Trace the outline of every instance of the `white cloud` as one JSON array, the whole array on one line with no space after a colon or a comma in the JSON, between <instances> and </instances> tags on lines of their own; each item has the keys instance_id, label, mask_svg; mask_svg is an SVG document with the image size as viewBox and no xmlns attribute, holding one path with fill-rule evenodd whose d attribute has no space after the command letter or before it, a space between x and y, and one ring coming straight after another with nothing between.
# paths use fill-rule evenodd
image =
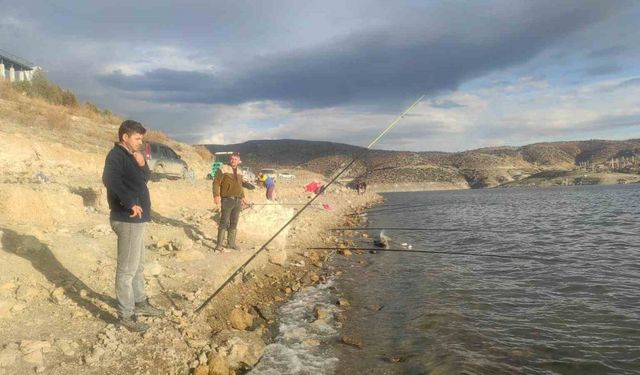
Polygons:
<instances>
[{"instance_id":1,"label":"white cloud","mask_svg":"<svg viewBox=\"0 0 640 375\"><path fill-rule=\"evenodd\" d=\"M378 147L386 149L454 151L478 147L505 145L518 145L541 140L555 140L585 138L595 135L606 136L607 129L615 128L631 131L640 125L632 120L637 116L640 120L640 85L620 85L627 79L605 80L563 89L555 88L545 81L525 77L515 81L472 90L452 92L421 103L393 129ZM237 143L253 139L278 139L287 138L341 142L365 146L394 119L397 115L339 107L293 111L274 102L254 102L235 106L218 106L210 112L211 119L203 127L199 143ZM637 135L629 132L629 137Z\"/></svg>"},{"instance_id":2,"label":"white cloud","mask_svg":"<svg viewBox=\"0 0 640 375\"><path fill-rule=\"evenodd\" d=\"M186 50L171 46L141 46L135 48L126 55L116 61L108 63L101 67L99 73L104 74L108 74L115 71L119 71L126 75L142 74L149 71L162 68L183 71L193 71L214 72L217 66L208 59L201 57L200 58L194 57L195 52Z\"/></svg>"}]
</instances>

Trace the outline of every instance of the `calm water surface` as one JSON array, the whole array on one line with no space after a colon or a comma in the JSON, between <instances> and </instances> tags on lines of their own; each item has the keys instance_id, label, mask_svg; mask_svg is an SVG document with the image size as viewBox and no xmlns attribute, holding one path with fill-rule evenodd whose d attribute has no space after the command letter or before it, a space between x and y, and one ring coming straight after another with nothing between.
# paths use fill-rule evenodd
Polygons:
<instances>
[{"instance_id":1,"label":"calm water surface","mask_svg":"<svg viewBox=\"0 0 640 375\"><path fill-rule=\"evenodd\" d=\"M640 185L533 189L509 189L385 194L385 205L373 208L367 217L370 227L421 227L475 230L470 232L386 232L395 248L404 242L411 244L414 250L434 250L536 257L541 261L433 254L385 253L370 254L339 261L345 272L336 282L337 293L344 295L353 303L339 332L362 340L362 350L334 343L332 354L339 360L326 371L346 374L640 374L640 252L637 245L640 228ZM507 233L493 233L488 230L499 230ZM368 264L357 264L365 258Z\"/></svg>"}]
</instances>

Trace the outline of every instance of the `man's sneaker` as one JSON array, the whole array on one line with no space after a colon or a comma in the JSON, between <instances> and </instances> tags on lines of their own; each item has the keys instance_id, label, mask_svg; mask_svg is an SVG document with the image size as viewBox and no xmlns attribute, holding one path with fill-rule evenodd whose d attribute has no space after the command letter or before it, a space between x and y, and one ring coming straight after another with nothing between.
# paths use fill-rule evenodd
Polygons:
<instances>
[{"instance_id":1,"label":"man's sneaker","mask_svg":"<svg viewBox=\"0 0 640 375\"><path fill-rule=\"evenodd\" d=\"M135 304L134 313L136 315L155 317L164 315L164 310L159 309L149 304L148 300Z\"/></svg>"},{"instance_id":2,"label":"man's sneaker","mask_svg":"<svg viewBox=\"0 0 640 375\"><path fill-rule=\"evenodd\" d=\"M149 327L147 324L134 320L133 317L121 317L118 322L121 325L127 328L129 331L134 332L145 332Z\"/></svg>"}]
</instances>

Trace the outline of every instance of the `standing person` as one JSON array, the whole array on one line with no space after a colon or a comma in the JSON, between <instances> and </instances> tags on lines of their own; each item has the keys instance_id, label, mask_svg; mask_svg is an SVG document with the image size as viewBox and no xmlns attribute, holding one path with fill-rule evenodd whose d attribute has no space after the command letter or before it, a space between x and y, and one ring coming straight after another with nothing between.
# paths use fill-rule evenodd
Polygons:
<instances>
[{"instance_id":1,"label":"standing person","mask_svg":"<svg viewBox=\"0 0 640 375\"><path fill-rule=\"evenodd\" d=\"M118 302L119 323L132 331L145 332L149 326L137 320L137 316L163 316L163 310L153 307L149 302L146 294L143 275L144 265L144 235L145 223L150 220L151 205L149 191L147 187L150 171L143 156L138 150L142 144L146 129L137 121L127 120L121 124L118 132L119 140L106 157L102 180L107 190L107 197L110 210L110 223L117 237L116 297Z\"/></svg>"},{"instance_id":2,"label":"standing person","mask_svg":"<svg viewBox=\"0 0 640 375\"><path fill-rule=\"evenodd\" d=\"M361 184L361 188L363 193L366 193L367 189L367 185L365 181L364 180Z\"/></svg>"},{"instance_id":3,"label":"standing person","mask_svg":"<svg viewBox=\"0 0 640 375\"><path fill-rule=\"evenodd\" d=\"M236 152L230 156L228 164L222 165L216 172L212 185L213 195L215 204L221 207L221 214L218 228L216 252L222 250L226 232L228 231L227 247L238 250L239 248L236 243L237 226L242 205L248 205L242 184L242 172L237 168L241 162L240 154Z\"/></svg>"},{"instance_id":4,"label":"standing person","mask_svg":"<svg viewBox=\"0 0 640 375\"><path fill-rule=\"evenodd\" d=\"M265 180L266 194L266 199L270 201L274 200L275 186L275 181L273 177L269 177Z\"/></svg>"}]
</instances>

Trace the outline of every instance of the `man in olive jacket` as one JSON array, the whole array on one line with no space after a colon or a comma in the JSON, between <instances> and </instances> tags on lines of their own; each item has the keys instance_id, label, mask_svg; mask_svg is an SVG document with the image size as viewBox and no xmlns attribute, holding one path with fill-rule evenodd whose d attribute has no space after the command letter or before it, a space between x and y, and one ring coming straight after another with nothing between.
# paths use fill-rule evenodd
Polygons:
<instances>
[{"instance_id":1,"label":"man in olive jacket","mask_svg":"<svg viewBox=\"0 0 640 375\"><path fill-rule=\"evenodd\" d=\"M119 140L106 157L102 180L107 189L107 198L110 209L110 218L111 226L117 236L116 296L118 303L119 323L132 331L143 332L149 328L146 324L135 319L139 316L163 316L163 311L150 305L147 298L143 276L144 262L144 224L150 220L151 204L147 183L150 173L144 157L138 150L142 144L146 129L137 121L127 120L121 124L118 132Z\"/></svg>"},{"instance_id":2,"label":"man in olive jacket","mask_svg":"<svg viewBox=\"0 0 640 375\"><path fill-rule=\"evenodd\" d=\"M214 201L216 205L221 206L221 214L218 229L216 252L222 250L226 232L228 231L227 247L238 250L239 248L236 243L236 238L237 226L242 205L247 205L242 184L242 172L238 167L241 162L240 153L233 153L229 159L229 163L221 166L216 172L212 185Z\"/></svg>"}]
</instances>

